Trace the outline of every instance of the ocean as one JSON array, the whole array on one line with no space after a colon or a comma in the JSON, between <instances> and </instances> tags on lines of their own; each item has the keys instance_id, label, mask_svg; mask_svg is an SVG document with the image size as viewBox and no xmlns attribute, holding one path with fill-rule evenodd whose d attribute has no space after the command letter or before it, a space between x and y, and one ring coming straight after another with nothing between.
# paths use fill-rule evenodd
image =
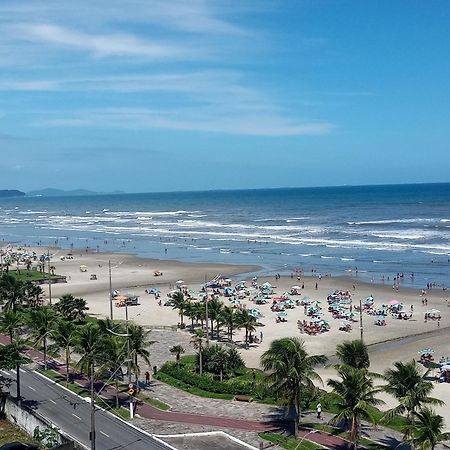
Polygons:
<instances>
[{"instance_id":1,"label":"ocean","mask_svg":"<svg viewBox=\"0 0 450 450\"><path fill-rule=\"evenodd\" d=\"M259 264L263 273L289 274L295 269L303 268L305 274L352 275L366 281L392 283L397 274L403 273L402 284L420 287L430 282L442 286L448 284L450 272L450 183L428 184L243 190L103 195L72 197L32 197L0 199L0 231L3 241L16 243L79 249L88 248L99 251L132 252L145 257L201 262Z\"/></svg>"}]
</instances>

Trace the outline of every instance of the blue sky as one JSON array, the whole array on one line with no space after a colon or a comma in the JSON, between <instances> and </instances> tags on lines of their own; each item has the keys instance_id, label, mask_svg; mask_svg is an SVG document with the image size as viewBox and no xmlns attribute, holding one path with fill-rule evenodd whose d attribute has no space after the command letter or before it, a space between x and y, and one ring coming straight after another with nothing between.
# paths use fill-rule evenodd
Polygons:
<instances>
[{"instance_id":1,"label":"blue sky","mask_svg":"<svg viewBox=\"0 0 450 450\"><path fill-rule=\"evenodd\" d=\"M36 189L50 187L136 192L183 190L449 181L450 155L450 5L449 1L389 0L370 1L322 0L203 0L117 0L1 0L0 5L0 135L2 188Z\"/></svg>"}]
</instances>

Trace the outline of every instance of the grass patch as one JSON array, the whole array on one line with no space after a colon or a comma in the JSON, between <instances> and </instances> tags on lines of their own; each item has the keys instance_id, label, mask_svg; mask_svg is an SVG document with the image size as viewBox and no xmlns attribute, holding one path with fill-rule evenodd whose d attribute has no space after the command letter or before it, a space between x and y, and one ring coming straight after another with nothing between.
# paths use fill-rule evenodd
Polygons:
<instances>
[{"instance_id":1,"label":"grass patch","mask_svg":"<svg viewBox=\"0 0 450 450\"><path fill-rule=\"evenodd\" d=\"M141 391L135 396L139 399L149 404L154 407L164 411L167 411L171 409L170 405L167 404L155 398L151 397Z\"/></svg>"},{"instance_id":2,"label":"grass patch","mask_svg":"<svg viewBox=\"0 0 450 450\"><path fill-rule=\"evenodd\" d=\"M49 277L48 273L43 273L39 271L35 271L31 270L29 271L25 269L21 269L19 272L16 270L9 270L8 275L12 276L18 280L23 281L48 281ZM56 275L50 275L50 279L57 279L63 277L55 274Z\"/></svg>"},{"instance_id":3,"label":"grass patch","mask_svg":"<svg viewBox=\"0 0 450 450\"><path fill-rule=\"evenodd\" d=\"M50 369L46 370L39 370L39 372L61 385L67 388L76 394L85 397L91 396L89 390L77 384L72 382L67 384L65 377Z\"/></svg>"},{"instance_id":4,"label":"grass patch","mask_svg":"<svg viewBox=\"0 0 450 450\"><path fill-rule=\"evenodd\" d=\"M263 432L259 433L259 437L264 440L268 441L288 450L311 450L322 449L322 447L306 439L297 439L293 436L287 436L276 433L270 432Z\"/></svg>"},{"instance_id":5,"label":"grass patch","mask_svg":"<svg viewBox=\"0 0 450 450\"><path fill-rule=\"evenodd\" d=\"M107 410L119 417L125 420L129 420L130 418L130 416L129 409L122 407L116 408L114 407Z\"/></svg>"},{"instance_id":6,"label":"grass patch","mask_svg":"<svg viewBox=\"0 0 450 450\"><path fill-rule=\"evenodd\" d=\"M31 437L29 436L18 427L10 422L6 420L0 420L0 445L2 445L10 442L17 441L25 443L35 443Z\"/></svg>"},{"instance_id":7,"label":"grass patch","mask_svg":"<svg viewBox=\"0 0 450 450\"><path fill-rule=\"evenodd\" d=\"M212 398L228 400L231 400L235 397L231 394L222 394L205 391L185 383L166 374L162 372L158 372L153 376L157 379L169 385L195 395L206 398Z\"/></svg>"}]
</instances>

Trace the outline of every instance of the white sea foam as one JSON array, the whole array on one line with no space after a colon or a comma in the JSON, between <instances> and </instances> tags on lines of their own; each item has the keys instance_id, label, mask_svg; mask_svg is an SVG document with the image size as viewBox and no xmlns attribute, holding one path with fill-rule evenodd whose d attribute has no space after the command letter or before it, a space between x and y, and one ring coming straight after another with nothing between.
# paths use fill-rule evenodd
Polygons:
<instances>
[{"instance_id":1,"label":"white sea foam","mask_svg":"<svg viewBox=\"0 0 450 450\"><path fill-rule=\"evenodd\" d=\"M411 223L427 223L434 222L438 219L428 218L408 218L406 219L388 219L384 220L364 221L359 221L347 222L347 224L352 225L378 225L382 224Z\"/></svg>"}]
</instances>

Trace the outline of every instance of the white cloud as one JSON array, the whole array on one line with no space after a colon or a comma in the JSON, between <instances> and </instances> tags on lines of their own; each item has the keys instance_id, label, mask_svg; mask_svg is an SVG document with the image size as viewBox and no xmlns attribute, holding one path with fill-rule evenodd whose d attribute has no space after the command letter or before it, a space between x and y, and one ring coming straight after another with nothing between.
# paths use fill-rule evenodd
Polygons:
<instances>
[{"instance_id":1,"label":"white cloud","mask_svg":"<svg viewBox=\"0 0 450 450\"><path fill-rule=\"evenodd\" d=\"M222 133L255 136L273 136L318 135L327 134L335 128L332 123L316 121L295 121L271 114L253 115L242 114L238 111L230 111L217 109L214 114L209 108L203 112L197 108L193 109L186 108L159 110L155 110L143 108L104 108L106 109L88 110L79 111L76 116L65 118L42 120L34 123L38 126L51 127L75 127L82 126L145 129L159 128L184 131Z\"/></svg>"},{"instance_id":2,"label":"white cloud","mask_svg":"<svg viewBox=\"0 0 450 450\"><path fill-rule=\"evenodd\" d=\"M45 23L39 24L28 23L15 25L12 29L17 31L22 39L30 40L34 42L40 42L93 52L97 56L136 56L154 58L158 59L180 57L189 54L192 56L192 51L169 45L155 43L139 39L131 35L118 33L106 35L84 33L59 26Z\"/></svg>"}]
</instances>

